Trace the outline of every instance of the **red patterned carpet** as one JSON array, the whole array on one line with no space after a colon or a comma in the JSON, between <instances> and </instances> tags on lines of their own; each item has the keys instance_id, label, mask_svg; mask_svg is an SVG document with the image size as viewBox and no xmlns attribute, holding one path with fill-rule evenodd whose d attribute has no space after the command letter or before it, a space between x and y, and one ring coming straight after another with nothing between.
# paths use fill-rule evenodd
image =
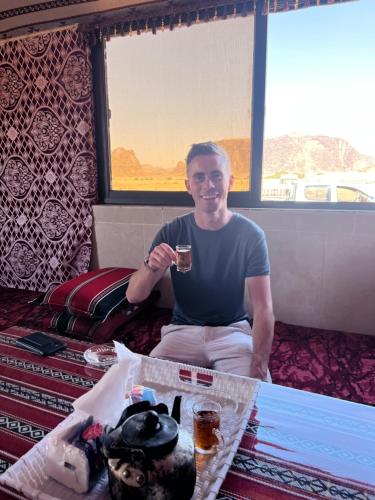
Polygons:
<instances>
[{"instance_id":1,"label":"red patterned carpet","mask_svg":"<svg viewBox=\"0 0 375 500\"><path fill-rule=\"evenodd\" d=\"M327 398L304 391L298 391L273 384L261 383L255 401L254 407L236 453L217 497L221 500L271 500L324 499L328 498L362 500L375 498L375 485L372 473L375 465L373 423L375 411L370 406L352 404L335 398ZM10 489L7 485L13 486L18 482L29 491L40 483L29 480L24 466L29 467L31 475L40 473L38 463L26 456L19 464L23 473L18 470L8 471L9 467L46 436L48 432L72 412L72 402L93 387L103 374L103 370L86 364L82 354L90 344L71 339L66 340L67 349L52 356L43 357L37 356L17 346L16 339L28 332L25 328L12 327L0 333L0 387L0 500L27 498L23 494ZM46 488L43 493L32 496L42 498L52 491ZM60 499L70 496L57 494ZM229 418L231 426L232 414Z\"/></svg>"},{"instance_id":2,"label":"red patterned carpet","mask_svg":"<svg viewBox=\"0 0 375 500\"><path fill-rule=\"evenodd\" d=\"M368 336L289 325L277 321L276 325L270 364L270 369L274 383L295 388L361 403L375 405L375 336Z\"/></svg>"},{"instance_id":3,"label":"red patterned carpet","mask_svg":"<svg viewBox=\"0 0 375 500\"><path fill-rule=\"evenodd\" d=\"M277 322L275 328L275 333L270 363L270 370L274 383L365 404L375 405L375 336L369 336L295 326ZM37 292L0 288L0 326L2 330L13 325L20 325L37 329L43 317L49 313L45 306L33 306L27 302L38 296ZM170 320L170 310L152 308L131 321L117 333L119 339L123 340L130 349L141 354L148 354L160 339L160 328Z\"/></svg>"}]
</instances>

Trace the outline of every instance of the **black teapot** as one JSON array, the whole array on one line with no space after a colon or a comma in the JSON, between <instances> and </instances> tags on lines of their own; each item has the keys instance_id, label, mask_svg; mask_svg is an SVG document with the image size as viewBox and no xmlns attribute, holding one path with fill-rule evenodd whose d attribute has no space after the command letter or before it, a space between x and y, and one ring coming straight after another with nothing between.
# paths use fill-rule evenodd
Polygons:
<instances>
[{"instance_id":1,"label":"black teapot","mask_svg":"<svg viewBox=\"0 0 375 500\"><path fill-rule=\"evenodd\" d=\"M171 416L168 415L168 409L166 405L160 404L153 406L147 401L138 402L126 408L115 429L107 429L104 438L103 450L108 462L109 485L111 496L114 500L126 499L169 500L189 500L193 494L196 480L194 445L191 435L179 426L181 396L176 396Z\"/></svg>"}]
</instances>

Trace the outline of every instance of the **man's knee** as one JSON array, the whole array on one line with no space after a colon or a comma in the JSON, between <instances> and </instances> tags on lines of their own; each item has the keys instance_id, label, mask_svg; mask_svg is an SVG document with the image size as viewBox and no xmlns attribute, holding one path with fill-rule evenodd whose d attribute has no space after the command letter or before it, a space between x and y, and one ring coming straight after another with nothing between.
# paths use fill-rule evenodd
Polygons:
<instances>
[{"instance_id":1,"label":"man's knee","mask_svg":"<svg viewBox=\"0 0 375 500\"><path fill-rule=\"evenodd\" d=\"M176 345L174 345L174 339L164 335L161 340L154 348L150 353L149 356L152 357L164 357L169 355L177 350Z\"/></svg>"}]
</instances>

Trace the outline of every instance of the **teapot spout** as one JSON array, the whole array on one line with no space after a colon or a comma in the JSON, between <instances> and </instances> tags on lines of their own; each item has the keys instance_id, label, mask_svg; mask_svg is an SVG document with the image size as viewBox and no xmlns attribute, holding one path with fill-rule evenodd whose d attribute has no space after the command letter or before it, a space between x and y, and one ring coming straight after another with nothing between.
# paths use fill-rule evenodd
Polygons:
<instances>
[{"instance_id":1,"label":"teapot spout","mask_svg":"<svg viewBox=\"0 0 375 500\"><path fill-rule=\"evenodd\" d=\"M181 395L177 395L174 400L171 416L179 425L180 423L180 419L181 401L182 397Z\"/></svg>"}]
</instances>

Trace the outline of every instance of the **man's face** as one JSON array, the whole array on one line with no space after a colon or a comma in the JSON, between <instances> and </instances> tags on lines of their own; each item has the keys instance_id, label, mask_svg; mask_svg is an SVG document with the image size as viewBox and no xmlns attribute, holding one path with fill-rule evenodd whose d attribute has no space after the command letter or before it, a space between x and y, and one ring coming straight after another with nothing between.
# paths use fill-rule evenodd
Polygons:
<instances>
[{"instance_id":1,"label":"man's face","mask_svg":"<svg viewBox=\"0 0 375 500\"><path fill-rule=\"evenodd\" d=\"M185 182L187 190L194 200L196 208L207 213L211 213L227 206L227 196L233 182L233 177L229 174L229 169L224 159L216 154L210 155L200 155L195 157L188 166L187 180Z\"/></svg>"}]
</instances>

